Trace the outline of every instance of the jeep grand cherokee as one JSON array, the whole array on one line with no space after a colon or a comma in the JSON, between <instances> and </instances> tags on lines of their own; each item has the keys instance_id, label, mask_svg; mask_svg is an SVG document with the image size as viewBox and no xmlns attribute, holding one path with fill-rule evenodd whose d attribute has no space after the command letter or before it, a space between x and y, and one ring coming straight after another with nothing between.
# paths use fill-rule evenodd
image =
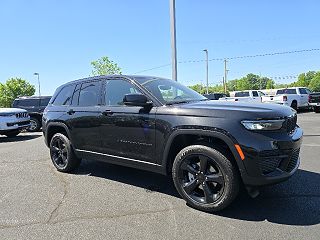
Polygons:
<instances>
[{"instance_id":1,"label":"jeep grand cherokee","mask_svg":"<svg viewBox=\"0 0 320 240\"><path fill-rule=\"evenodd\" d=\"M142 169L172 176L176 188L180 195L193 207L205 211L218 211L229 205L236 198L241 183L249 188L265 185L274 184L285 180L295 173L299 165L299 154L302 138L302 131L297 124L297 114L291 107L269 104L251 104L215 101L211 101L194 91L174 81L156 77L119 75L121 76L102 76L83 79L67 83L57 89L43 115L43 130L46 143L49 147L53 164L60 172L70 172L77 168L83 158L102 161Z\"/></svg>"}]
</instances>

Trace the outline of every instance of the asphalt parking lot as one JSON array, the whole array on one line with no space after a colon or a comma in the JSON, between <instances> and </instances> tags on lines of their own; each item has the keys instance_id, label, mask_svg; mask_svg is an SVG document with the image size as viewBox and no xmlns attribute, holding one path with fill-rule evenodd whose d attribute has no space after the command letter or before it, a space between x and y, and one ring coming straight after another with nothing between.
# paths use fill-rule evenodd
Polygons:
<instances>
[{"instance_id":1,"label":"asphalt parking lot","mask_svg":"<svg viewBox=\"0 0 320 240\"><path fill-rule=\"evenodd\" d=\"M227 209L217 214L204 213L188 207L177 194L170 180L163 176L138 170L97 162L84 161L79 170L73 174L63 174L56 171L50 161L49 152L44 143L41 133L26 133L12 139L0 136L0 239L157 239L315 239L320 240L320 114L308 112L299 114L298 124L304 129L304 139L301 154L301 165L297 173L287 182L262 189L259 198L251 199L244 193Z\"/></svg>"}]
</instances>

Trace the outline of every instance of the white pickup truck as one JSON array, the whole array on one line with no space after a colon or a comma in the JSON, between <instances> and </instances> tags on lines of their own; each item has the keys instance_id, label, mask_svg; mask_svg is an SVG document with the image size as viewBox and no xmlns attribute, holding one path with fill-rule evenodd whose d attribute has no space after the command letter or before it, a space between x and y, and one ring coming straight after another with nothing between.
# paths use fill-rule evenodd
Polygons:
<instances>
[{"instance_id":1,"label":"white pickup truck","mask_svg":"<svg viewBox=\"0 0 320 240\"><path fill-rule=\"evenodd\" d=\"M310 90L304 87L290 87L292 88L279 89L276 91L276 95L272 96L272 95L262 97L262 102L265 103L275 103L289 106L296 110L299 108L305 108L309 107L309 95L311 92Z\"/></svg>"},{"instance_id":2,"label":"white pickup truck","mask_svg":"<svg viewBox=\"0 0 320 240\"><path fill-rule=\"evenodd\" d=\"M0 135L5 135L8 137L14 137L18 135L22 130L29 128L30 124L30 118L26 110L17 108L0 108Z\"/></svg>"},{"instance_id":3,"label":"white pickup truck","mask_svg":"<svg viewBox=\"0 0 320 240\"><path fill-rule=\"evenodd\" d=\"M265 94L262 92L258 90L247 90L243 91L235 92L235 93L234 97L229 97L219 98L219 100L223 101L233 101L257 103L261 103L261 99Z\"/></svg>"}]
</instances>

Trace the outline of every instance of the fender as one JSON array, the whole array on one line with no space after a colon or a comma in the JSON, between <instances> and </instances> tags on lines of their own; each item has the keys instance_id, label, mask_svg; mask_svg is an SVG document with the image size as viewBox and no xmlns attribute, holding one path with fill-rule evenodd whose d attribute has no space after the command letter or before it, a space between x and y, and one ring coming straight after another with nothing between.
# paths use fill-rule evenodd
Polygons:
<instances>
[{"instance_id":1,"label":"fender","mask_svg":"<svg viewBox=\"0 0 320 240\"><path fill-rule=\"evenodd\" d=\"M195 127L193 129L187 128L189 129L178 129L174 130L168 138L164 151L162 162L162 165L166 170L168 162L167 159L171 145L175 137L179 135L198 135L212 137L217 138L223 141L227 144L231 151L236 161L238 167L241 174L246 172L244 164L235 147L235 144L237 144L237 141L229 134L223 130L221 129L216 129L218 128L211 129L206 127L205 129L200 127L199 128Z\"/></svg>"},{"instance_id":2,"label":"fender","mask_svg":"<svg viewBox=\"0 0 320 240\"><path fill-rule=\"evenodd\" d=\"M67 125L61 122L51 122L47 124L44 134L45 136L45 142L47 146L49 146L48 137L48 133L50 129L50 128L55 127L61 127L65 129L63 130L65 130L67 134L69 139L72 141L71 136L70 130Z\"/></svg>"}]
</instances>

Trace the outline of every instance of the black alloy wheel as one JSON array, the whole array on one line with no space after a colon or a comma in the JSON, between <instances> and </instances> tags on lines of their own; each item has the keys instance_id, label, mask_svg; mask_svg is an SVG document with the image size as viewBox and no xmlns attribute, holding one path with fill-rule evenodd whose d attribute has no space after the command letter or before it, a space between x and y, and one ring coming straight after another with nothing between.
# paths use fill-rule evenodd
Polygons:
<instances>
[{"instance_id":1,"label":"black alloy wheel","mask_svg":"<svg viewBox=\"0 0 320 240\"><path fill-rule=\"evenodd\" d=\"M181 165L179 173L179 177L181 186L188 196L195 201L200 203L209 204L217 201L221 196L224 190L224 179L223 174L220 169L218 165L209 157L205 155L201 154L194 154L187 157Z\"/></svg>"},{"instance_id":2,"label":"black alloy wheel","mask_svg":"<svg viewBox=\"0 0 320 240\"><path fill-rule=\"evenodd\" d=\"M221 148L215 148L204 143L203 145L195 145L187 146L178 153L174 161L172 169L172 175L175 186L179 193L189 205L202 211L213 212L220 211L226 207L235 199L239 192L240 182L239 172L236 165L229 152Z\"/></svg>"},{"instance_id":3,"label":"black alloy wheel","mask_svg":"<svg viewBox=\"0 0 320 240\"><path fill-rule=\"evenodd\" d=\"M68 161L68 151L66 145L62 139L60 138L54 138L52 142L51 149L51 155L52 159L54 162L54 164L60 168L64 168L67 165Z\"/></svg>"},{"instance_id":4,"label":"black alloy wheel","mask_svg":"<svg viewBox=\"0 0 320 240\"><path fill-rule=\"evenodd\" d=\"M51 159L54 165L58 171L65 172L70 172L74 170L80 165L81 161L81 159L77 158L72 147L70 140L64 134L60 133L56 133L52 138L50 142L50 151Z\"/></svg>"}]
</instances>

